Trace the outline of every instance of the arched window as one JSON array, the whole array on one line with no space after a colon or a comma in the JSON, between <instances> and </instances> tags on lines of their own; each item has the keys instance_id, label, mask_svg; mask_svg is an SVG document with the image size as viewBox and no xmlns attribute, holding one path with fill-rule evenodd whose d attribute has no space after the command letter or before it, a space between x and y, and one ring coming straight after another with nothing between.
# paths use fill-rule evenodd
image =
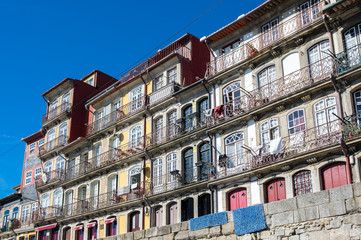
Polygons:
<instances>
[{"instance_id":1,"label":"arched window","mask_svg":"<svg viewBox=\"0 0 361 240\"><path fill-rule=\"evenodd\" d=\"M344 33L344 40L346 51L348 63L350 67L357 65L361 63L360 47L361 41L361 24L357 24L359 25L352 27Z\"/></svg>"},{"instance_id":2,"label":"arched window","mask_svg":"<svg viewBox=\"0 0 361 240\"><path fill-rule=\"evenodd\" d=\"M301 110L296 110L288 114L288 127L290 146L294 147L299 145L303 143L304 141L304 135L306 128L306 122L303 109L299 109Z\"/></svg>"},{"instance_id":3,"label":"arched window","mask_svg":"<svg viewBox=\"0 0 361 240\"><path fill-rule=\"evenodd\" d=\"M280 137L280 132L278 120L277 118L273 118L262 123L261 126L261 137L263 145L267 146L265 147L266 151L270 150L266 147L270 145L269 144L271 141L276 139Z\"/></svg>"},{"instance_id":4,"label":"arched window","mask_svg":"<svg viewBox=\"0 0 361 240\"><path fill-rule=\"evenodd\" d=\"M56 99L51 103L50 108L48 115L48 118L49 120L52 119L57 116L58 100L59 99Z\"/></svg>"},{"instance_id":5,"label":"arched window","mask_svg":"<svg viewBox=\"0 0 361 240\"><path fill-rule=\"evenodd\" d=\"M338 117L334 116L337 115L336 99L335 97L332 97L321 100L314 105L315 116L315 120L318 132L318 135L321 135L338 130L340 128L339 127L336 121Z\"/></svg>"},{"instance_id":6,"label":"arched window","mask_svg":"<svg viewBox=\"0 0 361 240\"><path fill-rule=\"evenodd\" d=\"M188 221L193 218L194 218L194 202L193 198L187 198L181 201L181 220L184 221Z\"/></svg>"},{"instance_id":7,"label":"arched window","mask_svg":"<svg viewBox=\"0 0 361 240\"><path fill-rule=\"evenodd\" d=\"M60 174L64 171L65 167L65 161L62 157L58 157L56 161L56 169L60 171L58 173Z\"/></svg>"},{"instance_id":8,"label":"arched window","mask_svg":"<svg viewBox=\"0 0 361 240\"><path fill-rule=\"evenodd\" d=\"M132 213L129 215L129 231L132 232L139 231L140 229L140 213L141 212L137 211Z\"/></svg>"},{"instance_id":9,"label":"arched window","mask_svg":"<svg viewBox=\"0 0 361 240\"><path fill-rule=\"evenodd\" d=\"M163 175L163 170L162 163L163 165L162 158L158 158L153 161L153 183L156 191L157 190L162 191L161 187L163 184L163 178L162 173Z\"/></svg>"},{"instance_id":10,"label":"arched window","mask_svg":"<svg viewBox=\"0 0 361 240\"><path fill-rule=\"evenodd\" d=\"M204 98L206 99L201 100L198 105L199 117L200 117L199 121L203 123L206 121L206 113L209 108L209 103L208 98Z\"/></svg>"},{"instance_id":11,"label":"arched window","mask_svg":"<svg viewBox=\"0 0 361 240\"><path fill-rule=\"evenodd\" d=\"M328 40L326 40L316 44L309 49L308 50L308 56L310 67L310 71L311 76L314 81L317 81L318 78L324 78L325 74L330 73L331 73L332 69L332 63L329 57L330 48L330 44Z\"/></svg>"},{"instance_id":12,"label":"arched window","mask_svg":"<svg viewBox=\"0 0 361 240\"><path fill-rule=\"evenodd\" d=\"M49 204L49 194L44 194L41 198L41 205L42 213L45 217L49 212L49 208L48 210Z\"/></svg>"},{"instance_id":13,"label":"arched window","mask_svg":"<svg viewBox=\"0 0 361 240\"><path fill-rule=\"evenodd\" d=\"M61 125L59 129L59 144L65 144L66 142L67 135L68 129L68 125L69 124L65 123Z\"/></svg>"},{"instance_id":14,"label":"arched window","mask_svg":"<svg viewBox=\"0 0 361 240\"><path fill-rule=\"evenodd\" d=\"M157 227L163 226L163 207L161 206L156 206L154 209L154 222L153 226L156 227Z\"/></svg>"},{"instance_id":15,"label":"arched window","mask_svg":"<svg viewBox=\"0 0 361 240\"><path fill-rule=\"evenodd\" d=\"M52 142L55 138L55 130L53 129L49 131L47 135L47 142L49 145L51 141Z\"/></svg>"},{"instance_id":16,"label":"arched window","mask_svg":"<svg viewBox=\"0 0 361 240\"><path fill-rule=\"evenodd\" d=\"M131 106L130 111L132 112L137 110L142 107L143 103L142 101L143 91L143 85L141 85L131 90L130 94L131 102Z\"/></svg>"},{"instance_id":17,"label":"arched window","mask_svg":"<svg viewBox=\"0 0 361 240\"><path fill-rule=\"evenodd\" d=\"M208 178L208 168L211 162L211 149L209 144L208 143L204 143L200 146L199 150L200 162L201 160L202 164L200 171L200 175L201 173L200 179L203 180Z\"/></svg>"},{"instance_id":18,"label":"arched window","mask_svg":"<svg viewBox=\"0 0 361 240\"><path fill-rule=\"evenodd\" d=\"M171 174L172 172L177 170L177 157L176 153L172 153L168 155L166 159L167 159L167 190L170 190L175 188L176 186L176 176L175 174Z\"/></svg>"},{"instance_id":19,"label":"arched window","mask_svg":"<svg viewBox=\"0 0 361 240\"><path fill-rule=\"evenodd\" d=\"M142 140L141 135L142 137L142 129L140 125L133 127L130 131L130 139L129 148L132 149L136 149L141 148Z\"/></svg>"},{"instance_id":20,"label":"arched window","mask_svg":"<svg viewBox=\"0 0 361 240\"><path fill-rule=\"evenodd\" d=\"M241 133L234 133L227 137L225 140L226 154L229 160L228 161L227 167L230 168L236 167L242 165L244 162L244 151L243 147L242 147L244 143L243 134Z\"/></svg>"},{"instance_id":21,"label":"arched window","mask_svg":"<svg viewBox=\"0 0 361 240\"><path fill-rule=\"evenodd\" d=\"M44 173L50 173L52 170L52 162L49 161L45 163L44 169Z\"/></svg>"},{"instance_id":22,"label":"arched window","mask_svg":"<svg viewBox=\"0 0 361 240\"><path fill-rule=\"evenodd\" d=\"M94 210L98 208L99 189L99 181L96 181L91 184L90 193L91 198L90 199L90 205Z\"/></svg>"},{"instance_id":23,"label":"arched window","mask_svg":"<svg viewBox=\"0 0 361 240\"><path fill-rule=\"evenodd\" d=\"M61 111L63 112L64 111L69 110L70 106L70 93L67 93L63 95L62 100L62 107Z\"/></svg>"},{"instance_id":24,"label":"arched window","mask_svg":"<svg viewBox=\"0 0 361 240\"><path fill-rule=\"evenodd\" d=\"M188 148L184 153L183 165L184 173L184 178L186 183L189 183L193 181L193 148Z\"/></svg>"},{"instance_id":25,"label":"arched window","mask_svg":"<svg viewBox=\"0 0 361 240\"><path fill-rule=\"evenodd\" d=\"M178 207L176 202L171 202L173 203L169 203L167 207L167 224L171 225L172 224L178 223L177 213L178 211Z\"/></svg>"},{"instance_id":26,"label":"arched window","mask_svg":"<svg viewBox=\"0 0 361 240\"><path fill-rule=\"evenodd\" d=\"M158 117L160 118L155 119L154 124L154 138L155 142L153 143L157 144L161 142L163 140L164 136L163 121L163 117Z\"/></svg>"},{"instance_id":27,"label":"arched window","mask_svg":"<svg viewBox=\"0 0 361 240\"><path fill-rule=\"evenodd\" d=\"M17 207L16 206L13 210L12 219L17 219L19 214L19 208Z\"/></svg>"},{"instance_id":28,"label":"arched window","mask_svg":"<svg viewBox=\"0 0 361 240\"><path fill-rule=\"evenodd\" d=\"M9 220L10 210L6 210L4 213L3 223L3 227L5 227L6 228L9 224Z\"/></svg>"},{"instance_id":29,"label":"arched window","mask_svg":"<svg viewBox=\"0 0 361 240\"><path fill-rule=\"evenodd\" d=\"M58 190L54 192L53 197L53 204L52 202L53 207L58 208L60 212L60 208L62 205L62 191L60 190Z\"/></svg>"},{"instance_id":30,"label":"arched window","mask_svg":"<svg viewBox=\"0 0 361 240\"><path fill-rule=\"evenodd\" d=\"M307 170L303 170L293 175L293 179L294 193L295 196L306 195L304 194L312 193L312 184L311 171Z\"/></svg>"},{"instance_id":31,"label":"arched window","mask_svg":"<svg viewBox=\"0 0 361 240\"><path fill-rule=\"evenodd\" d=\"M230 103L232 102L237 106L238 102L240 105L241 91L240 89L241 85L239 81L236 81L226 86L223 90L223 98L224 104Z\"/></svg>"},{"instance_id":32,"label":"arched window","mask_svg":"<svg viewBox=\"0 0 361 240\"><path fill-rule=\"evenodd\" d=\"M184 119L185 123L184 121L184 126L186 131L188 130L192 130L193 126L193 118L191 117L193 112L192 107L192 105L189 106L185 108L184 107L183 113Z\"/></svg>"},{"instance_id":33,"label":"arched window","mask_svg":"<svg viewBox=\"0 0 361 240\"><path fill-rule=\"evenodd\" d=\"M259 72L257 76L258 76L258 82L259 88L262 98L262 99L266 99L270 97L272 95L277 93L276 90L277 84L272 84L273 81L274 83L277 79L276 78L276 69L274 65L266 68Z\"/></svg>"},{"instance_id":34,"label":"arched window","mask_svg":"<svg viewBox=\"0 0 361 240\"><path fill-rule=\"evenodd\" d=\"M134 189L134 191L138 190L141 177L141 168L140 166L136 166L129 170L130 183L132 192Z\"/></svg>"}]
</instances>

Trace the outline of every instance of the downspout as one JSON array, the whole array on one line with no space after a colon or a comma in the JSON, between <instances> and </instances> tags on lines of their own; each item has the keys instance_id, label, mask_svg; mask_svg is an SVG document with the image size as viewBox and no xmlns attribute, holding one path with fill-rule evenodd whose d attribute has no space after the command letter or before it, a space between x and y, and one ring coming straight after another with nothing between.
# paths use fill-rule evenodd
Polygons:
<instances>
[{"instance_id":1,"label":"downspout","mask_svg":"<svg viewBox=\"0 0 361 240\"><path fill-rule=\"evenodd\" d=\"M202 80L201 78L201 82L206 91L207 91L208 95L208 103L209 109L213 109L211 107L211 94L208 88L206 87L205 82L206 81L204 77Z\"/></svg>"},{"instance_id":2,"label":"downspout","mask_svg":"<svg viewBox=\"0 0 361 240\"><path fill-rule=\"evenodd\" d=\"M143 191L143 198L145 194L145 185L146 163L146 159L147 158L143 157L143 181L142 185ZM143 118L143 127L144 131L143 138L143 149L146 149L146 115L144 115ZM144 203L143 201L142 214L143 218L142 219L142 230L144 230L145 224L145 208ZM146 85L145 84L145 89L146 89ZM146 94L146 90L145 91Z\"/></svg>"},{"instance_id":3,"label":"downspout","mask_svg":"<svg viewBox=\"0 0 361 240\"><path fill-rule=\"evenodd\" d=\"M342 152L343 152L346 159L346 168L347 180L347 184L351 184L352 183L351 176L350 164L349 155L348 151L347 146L343 138L342 138L340 143Z\"/></svg>"},{"instance_id":4,"label":"downspout","mask_svg":"<svg viewBox=\"0 0 361 240\"><path fill-rule=\"evenodd\" d=\"M213 56L215 59L216 57L214 53L210 48L207 42L207 40L204 41L204 42L210 52Z\"/></svg>"},{"instance_id":5,"label":"downspout","mask_svg":"<svg viewBox=\"0 0 361 240\"><path fill-rule=\"evenodd\" d=\"M330 28L326 20L327 17L324 13L323 15L323 20L325 24L325 26L329 36L330 46L331 46L331 50L334 54L334 45L331 30L330 32Z\"/></svg>"},{"instance_id":6,"label":"downspout","mask_svg":"<svg viewBox=\"0 0 361 240\"><path fill-rule=\"evenodd\" d=\"M213 144L215 144L214 137L213 139L208 131L205 133L208 135L210 144L214 146L214 148L212 148L211 155L212 166L216 166L216 159L215 159L217 155L216 150L216 146ZM214 197L215 192L214 190L216 189L212 188L208 183L207 186L211 192L211 213L213 213L217 212L217 209L215 209L215 206L217 206L217 202L214 205L214 201L216 198L216 202L217 201L217 197ZM217 192L216 193L217 195Z\"/></svg>"}]
</instances>

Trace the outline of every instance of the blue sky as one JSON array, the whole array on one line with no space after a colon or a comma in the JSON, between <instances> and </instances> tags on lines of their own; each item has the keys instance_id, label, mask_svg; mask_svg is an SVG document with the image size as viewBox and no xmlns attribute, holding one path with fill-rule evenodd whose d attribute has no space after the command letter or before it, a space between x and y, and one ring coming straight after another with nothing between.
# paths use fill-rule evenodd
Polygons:
<instances>
[{"instance_id":1,"label":"blue sky","mask_svg":"<svg viewBox=\"0 0 361 240\"><path fill-rule=\"evenodd\" d=\"M19 140L41 129L41 119L46 110L46 105L41 94L57 83L67 77L79 79L93 70L98 69L118 79L121 73L150 51L219 2L220 0L147 1L119 1L114 0L100 1L88 0L74 1L52 1L0 0L0 7L2 11L0 18L0 54L1 88L0 101L2 112L0 120L0 198L13 192L12 187L21 183L21 175L25 144ZM172 41L188 32L200 38L213 32L234 20L240 15L249 11L264 2L260 0L247 1L231 0L224 0L216 7L186 29L173 38Z\"/></svg>"}]
</instances>

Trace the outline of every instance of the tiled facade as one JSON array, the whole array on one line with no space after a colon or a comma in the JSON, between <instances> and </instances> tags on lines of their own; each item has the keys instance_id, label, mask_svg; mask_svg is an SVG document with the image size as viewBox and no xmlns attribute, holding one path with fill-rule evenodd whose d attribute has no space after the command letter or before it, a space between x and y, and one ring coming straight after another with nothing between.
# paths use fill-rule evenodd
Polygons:
<instances>
[{"instance_id":1,"label":"tiled facade","mask_svg":"<svg viewBox=\"0 0 361 240\"><path fill-rule=\"evenodd\" d=\"M32 222L37 239L94 239L176 223L204 215L298 196L360 181L360 120L361 102L360 68L361 20L357 13L360 9L359 1L292 1L268 0L260 6L219 30L200 40L192 35L186 34L125 74L118 81L96 70L81 80L66 79L43 94L48 107L42 121L44 144L34 150L42 166L41 176L29 182L26 178L26 172L35 171L35 163L24 168L22 187L24 194L26 183L35 183L40 206ZM31 141L27 141L26 155L29 159Z\"/></svg>"}]
</instances>

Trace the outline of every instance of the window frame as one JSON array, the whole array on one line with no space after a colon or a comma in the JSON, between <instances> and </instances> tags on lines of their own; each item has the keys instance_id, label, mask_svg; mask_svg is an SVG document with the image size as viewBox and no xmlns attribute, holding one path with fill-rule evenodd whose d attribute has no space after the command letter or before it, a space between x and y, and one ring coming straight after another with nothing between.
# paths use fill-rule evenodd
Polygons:
<instances>
[{"instance_id":1,"label":"window frame","mask_svg":"<svg viewBox=\"0 0 361 240\"><path fill-rule=\"evenodd\" d=\"M31 173L33 172L31 169L29 172L28 170L25 174L25 185L28 185L32 183L32 178L33 174ZM29 183L28 181L29 179ZM29 174L31 175L28 175Z\"/></svg>"},{"instance_id":2,"label":"window frame","mask_svg":"<svg viewBox=\"0 0 361 240\"><path fill-rule=\"evenodd\" d=\"M29 156L33 156L35 154L36 146L36 142L32 142L34 143L29 144Z\"/></svg>"},{"instance_id":3,"label":"window frame","mask_svg":"<svg viewBox=\"0 0 361 240\"><path fill-rule=\"evenodd\" d=\"M167 84L176 83L178 78L177 77L177 66L176 66L168 70L167 71ZM174 73L171 72L174 71Z\"/></svg>"}]
</instances>

